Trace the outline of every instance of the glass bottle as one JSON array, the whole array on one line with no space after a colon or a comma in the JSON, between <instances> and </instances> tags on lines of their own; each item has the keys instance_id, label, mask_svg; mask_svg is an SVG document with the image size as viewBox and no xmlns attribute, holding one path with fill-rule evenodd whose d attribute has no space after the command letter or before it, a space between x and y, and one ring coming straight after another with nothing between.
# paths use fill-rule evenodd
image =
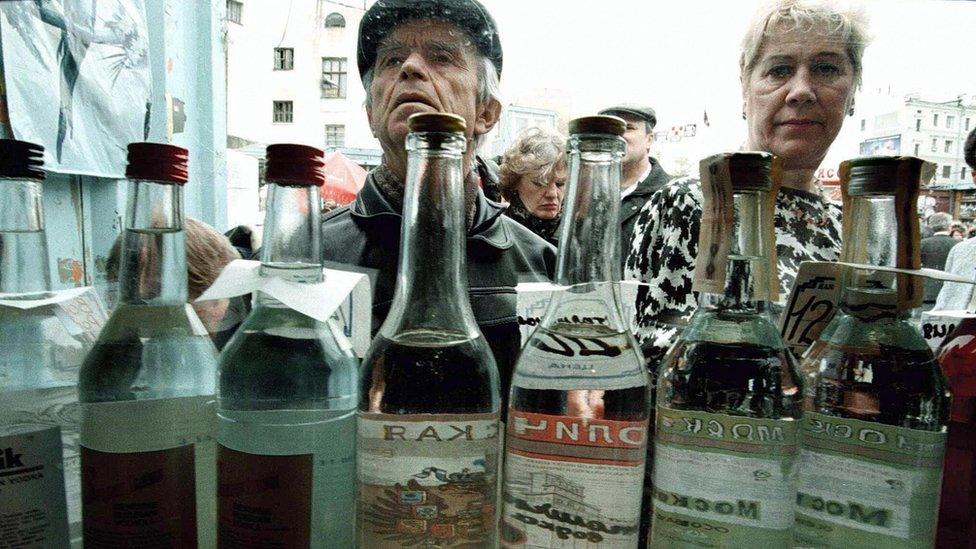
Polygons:
<instances>
[{"instance_id":1,"label":"glass bottle","mask_svg":"<svg viewBox=\"0 0 976 549\"><path fill-rule=\"evenodd\" d=\"M333 322L322 322L295 311L266 293L256 292L254 308L220 355L218 390L218 542L223 547L263 547L350 548L354 546L354 480L358 361L341 329ZM323 151L302 145L279 144L268 146L266 179L269 185L260 274L304 284L323 282L319 186L325 182Z\"/></svg>"},{"instance_id":2,"label":"glass bottle","mask_svg":"<svg viewBox=\"0 0 976 549\"><path fill-rule=\"evenodd\" d=\"M773 158L768 153L746 152L712 156L701 161L704 205L693 288L699 292L699 306L685 330L663 358L658 379L653 477L654 491L651 547L790 547L796 482L797 433L802 413L802 390L796 366L768 312L776 298L778 281L774 256L773 207L779 185L772 176Z\"/></svg>"},{"instance_id":3,"label":"glass bottle","mask_svg":"<svg viewBox=\"0 0 976 549\"><path fill-rule=\"evenodd\" d=\"M797 507L796 542L832 547L932 547L950 401L947 384L934 357L918 330L909 321L911 309L921 304L921 279L882 271L845 268L840 309L803 357L801 369L806 379L806 409L801 438L801 471ZM845 202L842 261L890 267L917 268L920 263L916 207L923 161L910 157L867 157L855 159L842 168L842 186Z\"/></svg>"},{"instance_id":4,"label":"glass bottle","mask_svg":"<svg viewBox=\"0 0 976 549\"><path fill-rule=\"evenodd\" d=\"M638 544L650 398L646 366L627 323L623 319L619 288L619 212L620 164L625 149L623 120L610 116L589 116L570 121L568 148L569 180L559 240L556 281L567 289L554 292L545 315L526 343L514 370L508 415L503 490L502 544L507 547L575 547L580 543L603 547L636 548Z\"/></svg>"},{"instance_id":5,"label":"glass bottle","mask_svg":"<svg viewBox=\"0 0 976 549\"><path fill-rule=\"evenodd\" d=\"M187 181L187 150L176 146L152 143L135 143L128 146L128 198L120 262L120 293L118 304L81 368L78 394L82 404L81 441L83 528L85 546L147 546L214 547L216 542L214 439L216 423L214 396L217 353L205 329L188 302L182 187Z\"/></svg>"},{"instance_id":6,"label":"glass bottle","mask_svg":"<svg viewBox=\"0 0 976 549\"><path fill-rule=\"evenodd\" d=\"M494 541L499 459L498 423L500 402L498 369L490 349L478 328L468 298L465 262L464 178L462 172L462 156L466 147L464 119L448 113L419 113L408 118L408 159L397 283L391 309L362 362L358 422L358 544L365 548L448 546L493 547Z\"/></svg>"},{"instance_id":7,"label":"glass bottle","mask_svg":"<svg viewBox=\"0 0 976 549\"><path fill-rule=\"evenodd\" d=\"M25 309L0 305L0 542L11 547L61 547L69 544L65 480L77 491L77 471L65 471L62 443L77 444L77 423L70 419L69 407L76 401L74 388L77 371L87 346L69 333L51 305ZM52 296L42 200L43 147L32 143L0 139L0 299L7 301L33 301Z\"/></svg>"},{"instance_id":8,"label":"glass bottle","mask_svg":"<svg viewBox=\"0 0 976 549\"><path fill-rule=\"evenodd\" d=\"M967 308L968 313L944 341L937 354L940 365L948 380L952 393L951 415L948 430L944 470L948 471L959 480L944 482L941 491L936 547L943 548L963 547L976 538L976 444L976 351L976 290Z\"/></svg>"}]
</instances>

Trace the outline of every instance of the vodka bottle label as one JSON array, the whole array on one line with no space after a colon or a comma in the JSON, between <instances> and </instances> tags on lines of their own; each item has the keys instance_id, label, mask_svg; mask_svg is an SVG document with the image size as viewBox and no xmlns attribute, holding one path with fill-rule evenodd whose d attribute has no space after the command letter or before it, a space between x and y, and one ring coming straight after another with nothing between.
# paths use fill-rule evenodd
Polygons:
<instances>
[{"instance_id":1,"label":"vodka bottle label","mask_svg":"<svg viewBox=\"0 0 976 549\"><path fill-rule=\"evenodd\" d=\"M511 409L509 415L506 449L506 480L503 494L505 514L501 531L503 546L570 548L590 543L609 548L629 548L637 546L640 524L640 506L647 438L647 421L617 421L521 412Z\"/></svg>"},{"instance_id":2,"label":"vodka bottle label","mask_svg":"<svg viewBox=\"0 0 976 549\"><path fill-rule=\"evenodd\" d=\"M800 463L803 472L796 501L796 541L815 540L818 546L847 547L928 548L934 545L937 510L933 502L938 501L946 439L945 432L923 431L808 412L803 418Z\"/></svg>"},{"instance_id":3,"label":"vodka bottle label","mask_svg":"<svg viewBox=\"0 0 976 549\"><path fill-rule=\"evenodd\" d=\"M69 547L67 513L62 462L61 432L58 426L39 428L34 427L16 434L0 437L0 501L2 508L0 515L0 547Z\"/></svg>"},{"instance_id":4,"label":"vodka bottle label","mask_svg":"<svg viewBox=\"0 0 976 549\"><path fill-rule=\"evenodd\" d=\"M797 450L798 422L790 420L759 419L695 411L679 410L658 406L653 480L654 486L653 518L654 524L652 543L676 547L699 547L704 545L748 547L788 547L791 542L794 517L793 509L797 477Z\"/></svg>"},{"instance_id":5,"label":"vodka bottle label","mask_svg":"<svg viewBox=\"0 0 976 549\"><path fill-rule=\"evenodd\" d=\"M321 548L354 546L354 524L345 520L335 520L355 504L354 485L346 479L354 478L356 420L355 411L328 411L333 417L324 419L316 412L222 410L218 433L220 442L217 452L219 515L218 541L221 546L268 547L272 546ZM269 425L269 415L275 423Z\"/></svg>"},{"instance_id":6,"label":"vodka bottle label","mask_svg":"<svg viewBox=\"0 0 976 549\"><path fill-rule=\"evenodd\" d=\"M138 534L141 546L211 547L215 546L215 467L214 463L216 416L213 396L198 396L137 401L82 403L81 442L83 525L86 547L113 546L121 540L131 540ZM202 526L198 540L197 524Z\"/></svg>"},{"instance_id":7,"label":"vodka bottle label","mask_svg":"<svg viewBox=\"0 0 976 549\"><path fill-rule=\"evenodd\" d=\"M496 480L499 464L498 414L419 414L401 415L360 412L358 419L359 546L380 549L408 546L435 546L441 548L491 546L496 518Z\"/></svg>"}]
</instances>

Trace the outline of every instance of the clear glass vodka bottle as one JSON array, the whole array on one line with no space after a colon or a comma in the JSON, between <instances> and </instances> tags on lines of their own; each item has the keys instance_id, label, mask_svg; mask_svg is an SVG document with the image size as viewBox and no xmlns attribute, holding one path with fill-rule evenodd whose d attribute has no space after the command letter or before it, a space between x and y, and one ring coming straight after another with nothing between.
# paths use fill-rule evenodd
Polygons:
<instances>
[{"instance_id":1,"label":"clear glass vodka bottle","mask_svg":"<svg viewBox=\"0 0 976 549\"><path fill-rule=\"evenodd\" d=\"M699 294L699 306L685 329L663 359L658 378L653 478L654 490L651 547L790 547L797 473L797 436L802 410L801 382L795 364L767 311L779 288L774 255L773 206L778 187L771 176L773 158L767 153L744 152L708 157L701 162L702 188L705 199L694 285Z\"/></svg>"},{"instance_id":2,"label":"clear glass vodka bottle","mask_svg":"<svg viewBox=\"0 0 976 549\"><path fill-rule=\"evenodd\" d=\"M588 116L570 121L568 148L569 172L565 209L560 228L556 282L567 289L554 292L547 311L526 344L514 370L507 426L501 535L504 546L560 548L586 543L601 547L630 548L638 547L642 485L645 468L648 418L650 411L649 377L643 359L621 311L619 287L619 212L620 164L624 151L625 121L611 116Z\"/></svg>"},{"instance_id":3,"label":"clear glass vodka bottle","mask_svg":"<svg viewBox=\"0 0 976 549\"><path fill-rule=\"evenodd\" d=\"M187 182L187 149L164 144L136 143L128 147L128 200L120 263L120 301L81 368L79 386L82 414L81 437L83 526L85 547L146 546L215 547L215 480L214 441L216 422L214 395L217 353L202 324L187 301L187 275L181 186Z\"/></svg>"},{"instance_id":4,"label":"clear glass vodka bottle","mask_svg":"<svg viewBox=\"0 0 976 549\"><path fill-rule=\"evenodd\" d=\"M846 268L840 309L803 357L801 369L806 379L806 411L802 432L801 479L797 503L797 542L829 547L931 547L933 543L950 402L948 384L925 340L909 320L912 308L921 304L921 279L881 271ZM864 157L849 162L848 177L842 179L845 203L842 261L890 267L919 268L918 222L915 210L923 161L910 157Z\"/></svg>"},{"instance_id":5,"label":"clear glass vodka bottle","mask_svg":"<svg viewBox=\"0 0 976 549\"><path fill-rule=\"evenodd\" d=\"M344 549L354 547L355 501L355 446L358 362L340 325L318 321L285 306L272 297L258 291L254 308L220 355L218 389L218 539L221 546L247 548L272 546ZM261 274L305 284L323 282L320 235L319 185L324 183L323 152L308 146L280 144L268 146L266 179L269 187L261 260Z\"/></svg>"},{"instance_id":6,"label":"clear glass vodka bottle","mask_svg":"<svg viewBox=\"0 0 976 549\"><path fill-rule=\"evenodd\" d=\"M358 544L363 548L418 547L492 547L494 543L499 460L498 424L500 408L498 369L490 349L479 330L468 299L465 259L464 180L461 160L466 147L463 118L445 113L422 113L409 117L408 160L397 284L391 309L364 359L360 380L361 394L358 418Z\"/></svg>"}]
</instances>

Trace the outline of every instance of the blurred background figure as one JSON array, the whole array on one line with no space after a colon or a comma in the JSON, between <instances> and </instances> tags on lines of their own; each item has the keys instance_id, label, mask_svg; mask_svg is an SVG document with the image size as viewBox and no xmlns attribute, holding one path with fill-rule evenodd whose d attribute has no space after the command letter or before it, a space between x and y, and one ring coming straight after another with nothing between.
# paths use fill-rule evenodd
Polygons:
<instances>
[{"instance_id":1,"label":"blurred background figure","mask_svg":"<svg viewBox=\"0 0 976 549\"><path fill-rule=\"evenodd\" d=\"M951 227L949 234L954 240L959 241L964 240L967 236L968 231L966 226L961 223L954 223Z\"/></svg>"},{"instance_id":2,"label":"blurred background figure","mask_svg":"<svg viewBox=\"0 0 976 549\"><path fill-rule=\"evenodd\" d=\"M970 238L951 249L946 260L943 270L961 276L976 279L976 238ZM936 302L935 309L940 310L956 310L965 309L968 305L973 292L973 285L949 282L943 285ZM976 127L968 135L963 148L965 161L969 167L974 183L976 183Z\"/></svg>"},{"instance_id":3,"label":"blurred background figure","mask_svg":"<svg viewBox=\"0 0 976 549\"><path fill-rule=\"evenodd\" d=\"M949 232L956 227L949 213L939 212L929 216L926 223L933 235L921 239L921 263L923 267L941 270L945 268L947 258L950 250L960 241ZM924 289L923 310L929 310L933 308L942 285L942 281L926 278L924 282Z\"/></svg>"},{"instance_id":4,"label":"blurred background figure","mask_svg":"<svg viewBox=\"0 0 976 549\"><path fill-rule=\"evenodd\" d=\"M499 181L502 197L511 204L504 213L552 244L556 244L557 234L564 195L564 187L567 177L566 154L566 137L555 130L539 127L531 127L522 132L503 155Z\"/></svg>"}]
</instances>

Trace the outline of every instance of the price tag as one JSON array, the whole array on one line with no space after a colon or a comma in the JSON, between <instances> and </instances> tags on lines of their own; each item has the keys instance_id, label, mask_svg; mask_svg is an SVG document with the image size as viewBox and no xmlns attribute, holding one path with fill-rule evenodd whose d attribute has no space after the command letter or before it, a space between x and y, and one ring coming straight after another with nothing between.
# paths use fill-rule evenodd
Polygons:
<instances>
[{"instance_id":1,"label":"price tag","mask_svg":"<svg viewBox=\"0 0 976 549\"><path fill-rule=\"evenodd\" d=\"M814 262L802 262L785 308L780 320L780 332L787 346L796 357L800 357L817 338L833 316L836 306L840 298L842 266L836 263Z\"/></svg>"}]
</instances>

